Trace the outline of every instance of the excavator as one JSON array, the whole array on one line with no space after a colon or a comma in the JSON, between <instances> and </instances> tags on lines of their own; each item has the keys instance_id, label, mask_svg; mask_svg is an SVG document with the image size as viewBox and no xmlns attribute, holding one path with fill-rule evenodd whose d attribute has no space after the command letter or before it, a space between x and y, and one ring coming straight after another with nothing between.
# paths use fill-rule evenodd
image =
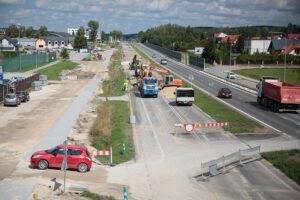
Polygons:
<instances>
[{"instance_id":1,"label":"excavator","mask_svg":"<svg viewBox=\"0 0 300 200\"><path fill-rule=\"evenodd\" d=\"M165 87L171 86L182 87L182 80L180 79L176 79L175 80L174 75L170 74L169 70L164 69L156 67L148 66L147 68L146 75L150 73L152 71L156 71L161 73L164 74L164 79L162 84L161 85L162 90Z\"/></svg>"}]
</instances>

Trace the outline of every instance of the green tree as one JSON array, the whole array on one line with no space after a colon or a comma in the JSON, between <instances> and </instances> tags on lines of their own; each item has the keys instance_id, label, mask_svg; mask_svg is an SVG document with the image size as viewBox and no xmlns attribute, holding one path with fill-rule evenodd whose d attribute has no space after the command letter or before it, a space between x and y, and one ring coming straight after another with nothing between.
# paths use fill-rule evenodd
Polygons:
<instances>
[{"instance_id":1,"label":"green tree","mask_svg":"<svg viewBox=\"0 0 300 200\"><path fill-rule=\"evenodd\" d=\"M48 35L48 31L46 26L42 25L41 27L40 25L39 32L39 36L44 37L42 36L47 36Z\"/></svg>"},{"instance_id":2,"label":"green tree","mask_svg":"<svg viewBox=\"0 0 300 200\"><path fill-rule=\"evenodd\" d=\"M87 41L85 37L85 31L83 27L80 27L75 37L74 42L74 48L86 48L87 46Z\"/></svg>"},{"instance_id":3,"label":"green tree","mask_svg":"<svg viewBox=\"0 0 300 200\"><path fill-rule=\"evenodd\" d=\"M243 35L240 35L240 36L235 46L236 51L240 53L243 53L244 51L244 43L245 39Z\"/></svg>"},{"instance_id":4,"label":"green tree","mask_svg":"<svg viewBox=\"0 0 300 200\"><path fill-rule=\"evenodd\" d=\"M32 28L34 27L31 26L27 27L26 32L26 37L30 38L35 37L35 33L36 31Z\"/></svg>"},{"instance_id":5,"label":"green tree","mask_svg":"<svg viewBox=\"0 0 300 200\"><path fill-rule=\"evenodd\" d=\"M212 62L215 60L216 60L216 55L217 57L216 53L215 44L212 40L209 40L204 48L202 55L202 57L206 59L207 61Z\"/></svg>"},{"instance_id":6,"label":"green tree","mask_svg":"<svg viewBox=\"0 0 300 200\"><path fill-rule=\"evenodd\" d=\"M106 35L106 34L103 30L101 33L101 37L102 41L106 41L107 40Z\"/></svg>"},{"instance_id":7,"label":"green tree","mask_svg":"<svg viewBox=\"0 0 300 200\"><path fill-rule=\"evenodd\" d=\"M95 42L97 37L97 33L98 31L99 25L98 21L92 20L91 19L88 23L88 25L91 31L90 30L90 35L91 41Z\"/></svg>"},{"instance_id":8,"label":"green tree","mask_svg":"<svg viewBox=\"0 0 300 200\"><path fill-rule=\"evenodd\" d=\"M14 24L10 24L6 31L7 36L9 37L16 38L14 37L19 37L19 32L18 27Z\"/></svg>"},{"instance_id":9,"label":"green tree","mask_svg":"<svg viewBox=\"0 0 300 200\"><path fill-rule=\"evenodd\" d=\"M65 47L60 54L60 56L64 59L70 58L69 57L69 53Z\"/></svg>"},{"instance_id":10,"label":"green tree","mask_svg":"<svg viewBox=\"0 0 300 200\"><path fill-rule=\"evenodd\" d=\"M19 26L18 31L19 29L20 35L21 38L26 37L26 30L25 26Z\"/></svg>"}]
</instances>

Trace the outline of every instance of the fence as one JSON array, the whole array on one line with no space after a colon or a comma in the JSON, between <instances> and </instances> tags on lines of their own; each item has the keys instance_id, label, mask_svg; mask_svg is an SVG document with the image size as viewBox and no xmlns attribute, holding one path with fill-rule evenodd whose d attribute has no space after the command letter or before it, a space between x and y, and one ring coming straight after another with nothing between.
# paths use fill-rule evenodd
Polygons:
<instances>
[{"instance_id":1,"label":"fence","mask_svg":"<svg viewBox=\"0 0 300 200\"><path fill-rule=\"evenodd\" d=\"M43 64L55 61L56 59L56 52L51 52L49 53L38 53L26 55L22 55L15 57L4 58L2 61L3 71L6 72L15 72L25 70L29 68L38 67Z\"/></svg>"},{"instance_id":2,"label":"fence","mask_svg":"<svg viewBox=\"0 0 300 200\"><path fill-rule=\"evenodd\" d=\"M201 57L194 54L190 54L189 52L189 64L192 65L199 67L204 70L205 63L205 59L201 58Z\"/></svg>"},{"instance_id":3,"label":"fence","mask_svg":"<svg viewBox=\"0 0 300 200\"><path fill-rule=\"evenodd\" d=\"M260 158L260 146L256 146L248 149L240 150L238 151L225 156L225 155L217 159L202 163L201 162L201 167L202 175L208 172L209 174L214 176L220 173L219 170L222 169L223 169L224 172L226 170L226 166L228 166L234 163L243 164L246 160L248 163L249 159L249 158L253 160ZM253 155L257 155L257 157L253 157Z\"/></svg>"},{"instance_id":4,"label":"fence","mask_svg":"<svg viewBox=\"0 0 300 200\"><path fill-rule=\"evenodd\" d=\"M23 91L27 90L27 89L31 88L31 83L35 81L39 80L39 74L35 74L25 79L12 83L11 84L7 83L3 85L0 85L0 102L2 102L6 94L10 92Z\"/></svg>"},{"instance_id":5,"label":"fence","mask_svg":"<svg viewBox=\"0 0 300 200\"><path fill-rule=\"evenodd\" d=\"M167 55L167 56L172 58L180 62L181 62L181 56L182 56L180 52L173 51L159 46L157 45L152 44L148 43L143 44L148 47L158 51L163 54Z\"/></svg>"}]
</instances>

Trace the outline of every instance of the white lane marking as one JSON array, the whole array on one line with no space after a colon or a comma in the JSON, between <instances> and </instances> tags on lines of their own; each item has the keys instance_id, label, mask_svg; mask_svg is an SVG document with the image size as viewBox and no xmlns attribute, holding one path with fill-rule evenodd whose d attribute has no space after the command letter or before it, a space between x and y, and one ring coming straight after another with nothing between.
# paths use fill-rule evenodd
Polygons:
<instances>
[{"instance_id":1,"label":"white lane marking","mask_svg":"<svg viewBox=\"0 0 300 200\"><path fill-rule=\"evenodd\" d=\"M179 119L181 122L181 123L185 123L186 122L184 118L182 117L178 111L176 111L174 107L170 106L166 99L164 97L163 100L166 104L173 112ZM201 140L199 135L193 132L190 133L196 137L196 139ZM206 141L208 140L206 136L204 134L202 135Z\"/></svg>"},{"instance_id":2,"label":"white lane marking","mask_svg":"<svg viewBox=\"0 0 300 200\"><path fill-rule=\"evenodd\" d=\"M154 136L154 138L159 148L159 150L161 154L161 160L159 161L163 161L165 157L165 154L159 141L157 135L156 131L154 130L152 122L149 116L148 110L147 109L142 99L141 98L142 105L145 112L144 112L149 123L151 128L151 130Z\"/></svg>"},{"instance_id":3,"label":"white lane marking","mask_svg":"<svg viewBox=\"0 0 300 200\"><path fill-rule=\"evenodd\" d=\"M258 164L262 166L260 167L262 167L271 175L277 180L279 181L277 182L280 182L285 186L292 191L294 191L294 189L280 178L275 174L267 167L259 161Z\"/></svg>"},{"instance_id":4,"label":"white lane marking","mask_svg":"<svg viewBox=\"0 0 300 200\"><path fill-rule=\"evenodd\" d=\"M192 83L193 86L205 93L217 100L224 103L226 105L232 108L254 120L270 128L280 133L282 133L281 131L270 125L262 121L247 113L239 109L224 101L212 95L208 92L204 90L198 86ZM171 70L170 71L180 77L187 82L189 82L188 80L181 76L180 76L176 73ZM184 65L183 65L184 67L186 66ZM197 72L196 69L195 72ZM284 135L286 135L285 133Z\"/></svg>"}]
</instances>

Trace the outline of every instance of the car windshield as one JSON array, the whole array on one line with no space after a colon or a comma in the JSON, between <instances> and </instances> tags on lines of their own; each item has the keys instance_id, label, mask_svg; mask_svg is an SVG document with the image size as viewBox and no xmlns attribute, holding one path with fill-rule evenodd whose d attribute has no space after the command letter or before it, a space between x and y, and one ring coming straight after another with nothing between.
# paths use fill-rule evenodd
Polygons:
<instances>
[{"instance_id":1,"label":"car windshield","mask_svg":"<svg viewBox=\"0 0 300 200\"><path fill-rule=\"evenodd\" d=\"M8 94L6 97L6 98L11 99L13 99L17 97L13 94Z\"/></svg>"},{"instance_id":2,"label":"car windshield","mask_svg":"<svg viewBox=\"0 0 300 200\"><path fill-rule=\"evenodd\" d=\"M146 79L143 81L147 84L156 84L157 83L157 79Z\"/></svg>"},{"instance_id":3,"label":"car windshield","mask_svg":"<svg viewBox=\"0 0 300 200\"><path fill-rule=\"evenodd\" d=\"M56 147L58 146L54 147L45 151L48 152L46 153L53 154L57 151L58 147Z\"/></svg>"},{"instance_id":4,"label":"car windshield","mask_svg":"<svg viewBox=\"0 0 300 200\"><path fill-rule=\"evenodd\" d=\"M226 88L224 88L223 87L222 92L231 92L230 89Z\"/></svg>"}]
</instances>

